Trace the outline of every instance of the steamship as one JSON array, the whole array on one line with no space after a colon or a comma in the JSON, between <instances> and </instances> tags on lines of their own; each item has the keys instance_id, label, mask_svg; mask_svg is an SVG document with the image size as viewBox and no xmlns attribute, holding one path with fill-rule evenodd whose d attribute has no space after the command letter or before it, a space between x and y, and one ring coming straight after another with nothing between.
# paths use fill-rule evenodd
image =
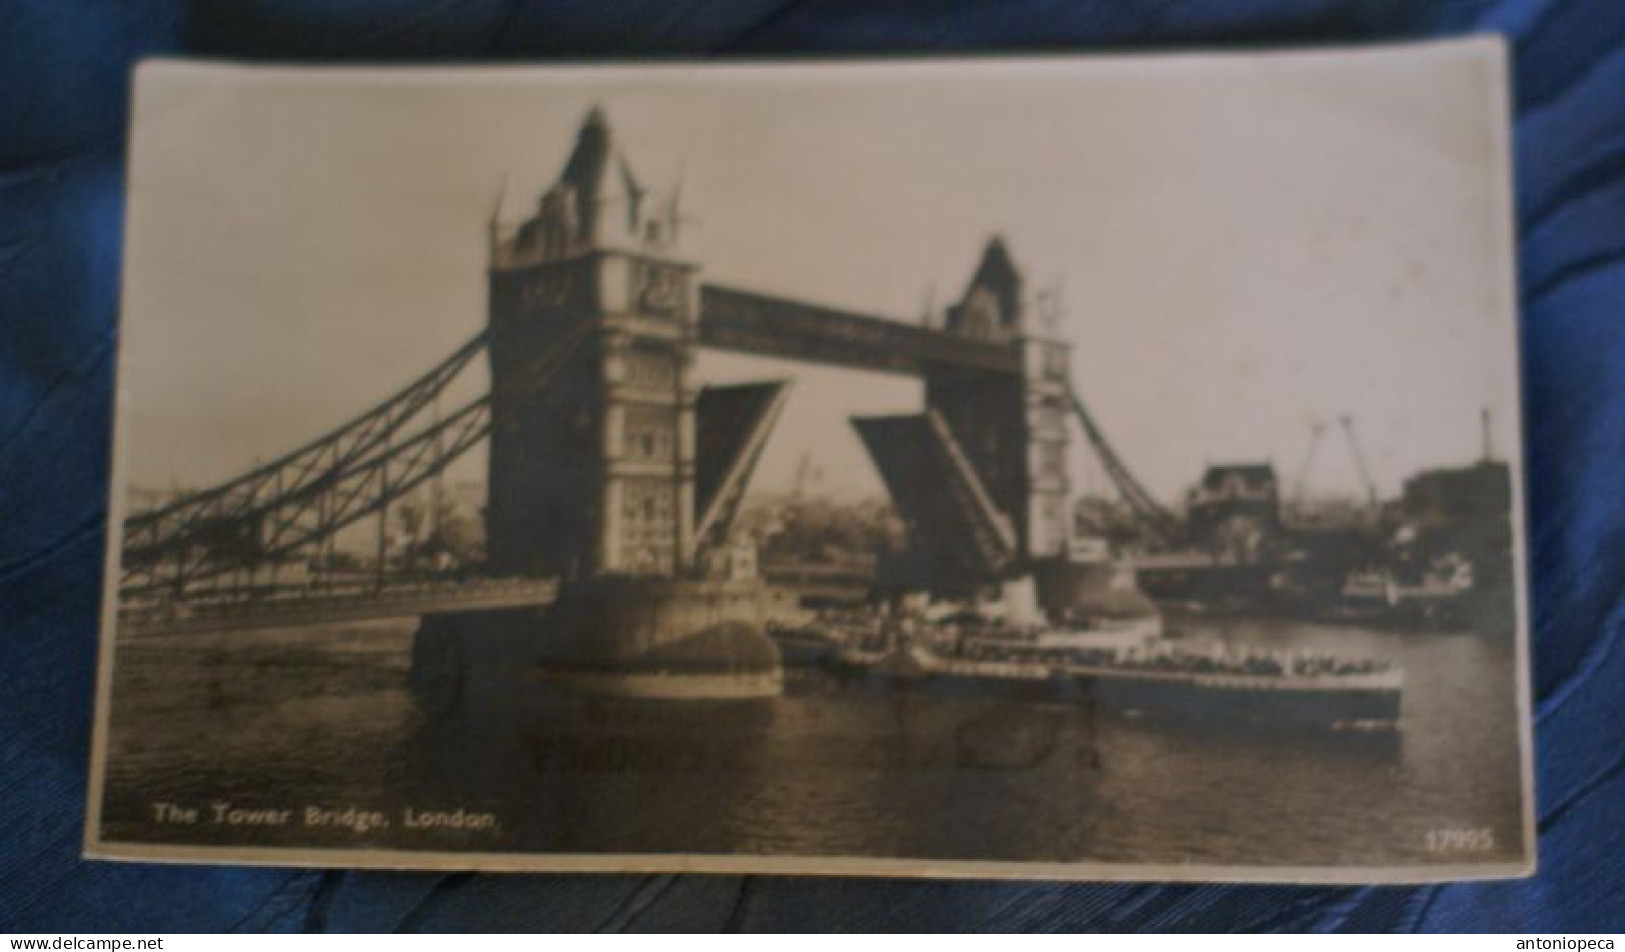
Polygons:
<instances>
[{"instance_id":1,"label":"steamship","mask_svg":"<svg viewBox=\"0 0 1625 952\"><path fill-rule=\"evenodd\" d=\"M1052 624L987 605L830 616L778 637L817 649L802 656L851 685L972 698L998 698L1092 705L1096 710L1132 717L1188 719L1210 724L1260 724L1356 730L1391 730L1399 721L1405 673L1387 661L1308 653L1196 647L1166 636L1154 608L1139 616L1124 614Z\"/></svg>"}]
</instances>

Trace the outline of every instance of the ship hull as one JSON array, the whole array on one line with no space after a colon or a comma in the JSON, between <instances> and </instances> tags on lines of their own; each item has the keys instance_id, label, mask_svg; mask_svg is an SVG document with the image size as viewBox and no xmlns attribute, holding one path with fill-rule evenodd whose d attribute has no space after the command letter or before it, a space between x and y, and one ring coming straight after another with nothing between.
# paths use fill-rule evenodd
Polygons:
<instances>
[{"instance_id":1,"label":"ship hull","mask_svg":"<svg viewBox=\"0 0 1625 952\"><path fill-rule=\"evenodd\" d=\"M1060 666L1040 662L951 660L923 650L891 653L849 652L839 654L831 670L847 685L871 690L916 692L948 697L1020 700L1025 702L1083 704L1098 712L1186 720L1201 724L1330 728L1350 730L1386 730L1398 725L1403 681L1398 672L1310 676L1198 673L1112 666Z\"/></svg>"},{"instance_id":2,"label":"ship hull","mask_svg":"<svg viewBox=\"0 0 1625 952\"><path fill-rule=\"evenodd\" d=\"M907 692L947 698L982 700L996 699L1033 703L1086 705L1098 713L1181 721L1213 727L1309 727L1340 730L1393 730L1401 712L1401 692L1393 688L1327 688L1268 686L1218 686L1190 680L1150 680L1104 674L1081 674L1040 678L997 677L962 674L899 675L880 669L846 665L834 667L834 674L846 687L879 692Z\"/></svg>"},{"instance_id":3,"label":"ship hull","mask_svg":"<svg viewBox=\"0 0 1625 952\"><path fill-rule=\"evenodd\" d=\"M1266 726L1311 726L1353 730L1394 728L1400 718L1402 690L1398 684L1383 678L1337 683L1315 683L1315 679L1181 676L1148 676L1133 672L1099 670L1075 672L1075 677L1102 707L1133 716L1169 717L1197 722L1243 723Z\"/></svg>"},{"instance_id":4,"label":"ship hull","mask_svg":"<svg viewBox=\"0 0 1625 952\"><path fill-rule=\"evenodd\" d=\"M1037 678L986 676L946 673L898 673L879 667L868 667L847 663L837 663L831 668L844 687L881 692L903 691L940 697L974 700L1007 700L1034 703L1078 703L1087 700L1087 688L1075 679L1059 676Z\"/></svg>"},{"instance_id":5,"label":"ship hull","mask_svg":"<svg viewBox=\"0 0 1625 952\"><path fill-rule=\"evenodd\" d=\"M821 665L831 661L839 647L828 637L791 629L785 630L770 627L768 634L778 647L785 667L807 667Z\"/></svg>"}]
</instances>

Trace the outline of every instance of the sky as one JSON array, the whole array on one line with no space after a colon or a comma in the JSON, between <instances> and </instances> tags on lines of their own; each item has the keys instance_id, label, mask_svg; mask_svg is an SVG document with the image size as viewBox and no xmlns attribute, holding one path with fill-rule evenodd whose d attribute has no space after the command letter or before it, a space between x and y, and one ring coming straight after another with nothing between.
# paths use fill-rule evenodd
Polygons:
<instances>
[{"instance_id":1,"label":"sky","mask_svg":"<svg viewBox=\"0 0 1625 952\"><path fill-rule=\"evenodd\" d=\"M959 296L988 237L1002 234L1033 293L1058 288L1066 308L1057 332L1073 342L1073 381L1122 456L1158 497L1175 500L1210 461L1268 459L1294 479L1314 422L1352 416L1380 492L1390 496L1415 469L1466 462L1480 454L1479 410L1490 408L1497 453L1515 454L1517 406L1501 74L1492 45L1462 43L1335 54L1031 60L846 66L618 67L368 71L148 65L139 74L131 161L120 379L124 478L146 487L210 485L278 455L356 415L422 372L480 329L486 318L486 222L494 208L516 220L558 175L586 110L600 104L635 174L658 193L680 184L688 216L681 255L701 265L704 279L917 322L928 300L942 307ZM917 410L921 387L910 379L708 352L695 369L709 383L793 375L794 390L752 488L783 491L808 447L816 452L825 492L857 496L881 490L848 416ZM1330 433L1308 478L1311 492L1355 493L1360 485L1348 449ZM1079 485L1102 483L1080 435L1070 457ZM459 462L453 477L481 478L482 452ZM478 366L463 395L485 385Z\"/></svg>"}]
</instances>

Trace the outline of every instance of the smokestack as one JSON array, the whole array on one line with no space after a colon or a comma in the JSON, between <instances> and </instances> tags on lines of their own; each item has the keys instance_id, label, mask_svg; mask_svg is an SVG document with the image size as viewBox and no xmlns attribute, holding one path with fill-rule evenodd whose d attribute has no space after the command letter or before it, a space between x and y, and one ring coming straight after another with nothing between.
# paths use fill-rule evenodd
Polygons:
<instances>
[{"instance_id":1,"label":"smokestack","mask_svg":"<svg viewBox=\"0 0 1625 952\"><path fill-rule=\"evenodd\" d=\"M1489 462L1494 460L1491 426L1491 410L1487 407L1483 407L1481 413L1482 462Z\"/></svg>"}]
</instances>

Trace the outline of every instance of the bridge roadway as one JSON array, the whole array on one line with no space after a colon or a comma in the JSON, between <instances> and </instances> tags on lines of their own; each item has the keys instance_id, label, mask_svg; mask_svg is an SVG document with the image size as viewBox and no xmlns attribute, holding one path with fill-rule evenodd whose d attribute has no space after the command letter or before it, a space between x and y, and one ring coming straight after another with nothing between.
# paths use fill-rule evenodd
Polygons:
<instances>
[{"instance_id":1,"label":"bridge roadway","mask_svg":"<svg viewBox=\"0 0 1625 952\"><path fill-rule=\"evenodd\" d=\"M200 597L182 604L155 604L127 607L119 613L118 628L121 637L226 632L420 616L445 611L484 611L545 606L555 599L558 580L547 578L516 578L440 580L413 579L387 580L380 589L376 581L355 580L319 587L290 585L258 588L251 592L210 599ZM803 598L854 600L866 596L873 583L873 564L831 566L790 563L763 566L769 582L794 590Z\"/></svg>"},{"instance_id":2,"label":"bridge roadway","mask_svg":"<svg viewBox=\"0 0 1625 952\"><path fill-rule=\"evenodd\" d=\"M257 590L251 596L212 600L193 600L181 605L155 604L124 609L119 615L119 634L127 638L163 634L195 634L412 617L444 611L477 611L546 606L553 600L558 586L554 579L511 578L507 579L389 581L382 587L357 581L334 588L308 588L292 586Z\"/></svg>"}]
</instances>

